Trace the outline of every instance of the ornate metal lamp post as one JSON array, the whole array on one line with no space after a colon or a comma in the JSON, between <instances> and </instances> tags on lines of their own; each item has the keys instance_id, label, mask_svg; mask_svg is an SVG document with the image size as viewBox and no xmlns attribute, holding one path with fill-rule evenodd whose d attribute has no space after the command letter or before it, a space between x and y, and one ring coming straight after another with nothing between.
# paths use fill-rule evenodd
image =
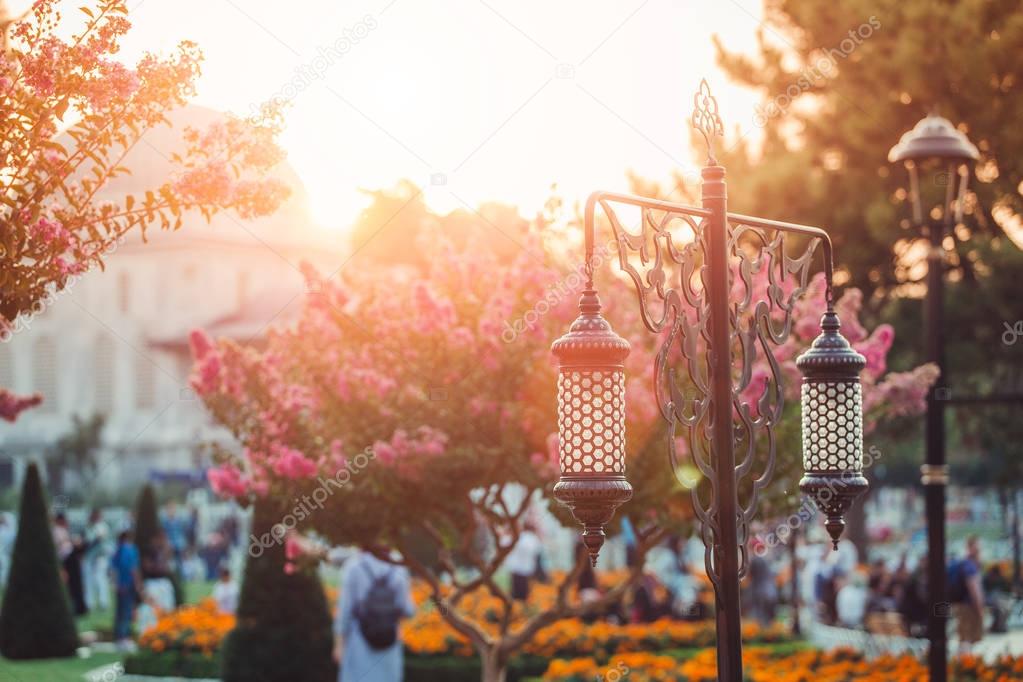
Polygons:
<instances>
[{"instance_id":1,"label":"ornate metal lamp post","mask_svg":"<svg viewBox=\"0 0 1023 682\"><path fill-rule=\"evenodd\" d=\"M927 396L926 431L926 463L921 467L925 496L928 544L928 584L933 606L928 622L930 681L943 682L947 679L947 632L948 604L946 599L945 492L948 476L945 454L944 407L951 396L945 382L944 351L944 296L945 238L960 215L969 175L969 165L980 157L977 148L946 119L935 115L927 115L889 151L889 162L905 164L908 170L914 225L929 235L931 247L928 253L928 263L924 334L926 346L926 359L938 366L940 374ZM943 200L938 218L924 216L920 184L921 169L942 190Z\"/></svg>"},{"instance_id":2,"label":"ornate metal lamp post","mask_svg":"<svg viewBox=\"0 0 1023 682\"><path fill-rule=\"evenodd\" d=\"M774 429L782 414L781 370L772 350L788 338L795 301L805 290L814 253L822 245L827 286L821 335L798 361L803 375L803 441L806 475L800 485L828 515L827 527L836 542L844 524L842 514L867 485L862 476L862 421L858 374L864 363L838 332L839 323L833 308L833 266L831 242L826 232L818 228L728 213L725 169L714 160L712 142L724 127L705 81L696 95L692 123L708 143L708 161L702 172L702 207L599 191L588 197L585 213L585 248L588 282L580 303L581 316L552 348L562 365L559 380L559 423L562 476L554 492L584 526L584 539L594 561L603 539L603 527L632 492L624 476L623 362L629 347L599 315L592 268L597 207L601 208L615 235L620 267L636 285L644 325L663 339L654 366L654 393L666 427L672 471L679 471L676 436L687 435L691 460L704 477L698 486L688 481L705 546L705 566L716 593L718 679L742 682L739 584L748 567L747 541L759 494L771 478L775 460ZM744 397L751 383L753 365L759 358L771 369L767 385L758 397ZM638 234L624 228L614 206L638 208L642 220ZM687 379L677 372L676 364L684 366ZM596 414L606 427L598 432Z\"/></svg>"}]
</instances>

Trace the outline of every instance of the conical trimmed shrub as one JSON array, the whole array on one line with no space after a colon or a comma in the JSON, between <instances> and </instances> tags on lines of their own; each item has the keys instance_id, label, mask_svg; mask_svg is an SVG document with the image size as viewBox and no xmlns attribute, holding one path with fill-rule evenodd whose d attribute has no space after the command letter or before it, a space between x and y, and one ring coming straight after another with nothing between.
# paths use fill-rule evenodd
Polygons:
<instances>
[{"instance_id":1,"label":"conical trimmed shrub","mask_svg":"<svg viewBox=\"0 0 1023 682\"><path fill-rule=\"evenodd\" d=\"M140 492L136 501L135 512L135 542L141 557L147 556L158 533L162 527L159 517L158 503L154 489L151 484L146 484ZM174 592L175 604L180 607L185 601L184 591L181 578L175 569L170 577ZM143 578L152 577L146 575L144 569L142 569Z\"/></svg>"},{"instance_id":2,"label":"conical trimmed shrub","mask_svg":"<svg viewBox=\"0 0 1023 682\"><path fill-rule=\"evenodd\" d=\"M30 659L68 657L73 656L78 646L78 638L69 597L63 582L53 539L47 503L37 466L32 463L28 468L23 484L19 513L19 524L11 561L11 567L0 611L0 653L8 659Z\"/></svg>"},{"instance_id":3,"label":"conical trimmed shrub","mask_svg":"<svg viewBox=\"0 0 1023 682\"><path fill-rule=\"evenodd\" d=\"M272 542L257 545L249 552L237 613L237 626L228 635L224 645L222 678L224 682L335 682L337 671L332 658L333 639L331 618L323 588L317 575L301 571L289 575L284 572L285 552L283 544ZM273 525L280 522L283 513L267 500L255 504L252 532L257 539L269 533Z\"/></svg>"},{"instance_id":4,"label":"conical trimmed shrub","mask_svg":"<svg viewBox=\"0 0 1023 682\"><path fill-rule=\"evenodd\" d=\"M158 506L154 489L147 483L140 492L136 501L135 512L135 543L141 556L146 556L149 552L161 527L158 514Z\"/></svg>"}]
</instances>

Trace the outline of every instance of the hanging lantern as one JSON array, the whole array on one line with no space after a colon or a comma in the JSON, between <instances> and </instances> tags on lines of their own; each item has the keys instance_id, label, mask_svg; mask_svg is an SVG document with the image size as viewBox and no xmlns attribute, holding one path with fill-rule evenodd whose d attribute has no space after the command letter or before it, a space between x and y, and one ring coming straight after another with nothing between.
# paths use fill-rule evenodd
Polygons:
<instances>
[{"instance_id":1,"label":"hanging lantern","mask_svg":"<svg viewBox=\"0 0 1023 682\"><path fill-rule=\"evenodd\" d=\"M561 476L554 489L554 498L572 510L574 517L584 526L583 541L594 565L605 538L604 527L611 519L617 507L632 497L632 488L625 478L625 391L624 360L630 352L629 342L617 335L600 313L601 306L595 290L587 287L580 299L580 314L566 334L553 343L552 351L559 361L558 394L559 452Z\"/></svg>"},{"instance_id":2,"label":"hanging lantern","mask_svg":"<svg viewBox=\"0 0 1023 682\"><path fill-rule=\"evenodd\" d=\"M845 526L844 515L857 497L867 490L869 484L863 475L863 424L862 393L859 375L866 361L839 332L841 322L830 307L821 320L821 334L814 340L810 349L798 357L796 363L803 375L801 404L802 418L802 442L804 475L799 484L801 490L813 499L826 517L825 525L837 550L839 539Z\"/></svg>"}]
</instances>

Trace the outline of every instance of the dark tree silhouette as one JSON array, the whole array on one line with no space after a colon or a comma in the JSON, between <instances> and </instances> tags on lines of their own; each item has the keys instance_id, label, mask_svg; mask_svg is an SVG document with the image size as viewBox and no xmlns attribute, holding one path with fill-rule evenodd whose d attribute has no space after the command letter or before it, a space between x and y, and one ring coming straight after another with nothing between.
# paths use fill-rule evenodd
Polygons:
<instances>
[{"instance_id":1,"label":"dark tree silhouette","mask_svg":"<svg viewBox=\"0 0 1023 682\"><path fill-rule=\"evenodd\" d=\"M240 596L236 627L228 636L224 646L222 679L226 682L333 682L338 672L332 658L333 639L330 614L322 585L315 574L300 570L290 575L285 572L285 552L283 544L274 542L250 551ZM282 513L270 501L262 500L255 504L252 533L258 538L269 532L272 526L280 520Z\"/></svg>"},{"instance_id":2,"label":"dark tree silhouette","mask_svg":"<svg viewBox=\"0 0 1023 682\"><path fill-rule=\"evenodd\" d=\"M12 556L12 564L0 611L0 653L8 659L29 659L67 657L73 656L79 643L69 598L61 577L45 496L37 466L32 463L28 468L23 486L19 514L19 525Z\"/></svg>"}]
</instances>

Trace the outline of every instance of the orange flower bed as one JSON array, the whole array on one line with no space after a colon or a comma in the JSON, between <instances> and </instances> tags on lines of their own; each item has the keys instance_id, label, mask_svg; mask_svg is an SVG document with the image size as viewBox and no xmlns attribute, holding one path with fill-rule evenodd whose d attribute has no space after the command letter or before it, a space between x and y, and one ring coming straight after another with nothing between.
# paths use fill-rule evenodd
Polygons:
<instances>
[{"instance_id":1,"label":"orange flower bed","mask_svg":"<svg viewBox=\"0 0 1023 682\"><path fill-rule=\"evenodd\" d=\"M828 652L810 650L781 655L764 648L750 648L743 652L745 679L749 682L918 682L927 676L926 666L912 655L884 656L868 661L860 653L847 649L838 649ZM631 682L717 682L715 649L708 649L684 662L665 656L648 653L633 653L614 656L607 664L600 664L593 657L552 661L542 679L552 682L589 682L594 679L627 679ZM950 681L955 682L1010 682L1023 679L1023 658L1005 657L992 664L986 664L974 657L967 656L953 661L950 667Z\"/></svg>"},{"instance_id":2,"label":"orange flower bed","mask_svg":"<svg viewBox=\"0 0 1023 682\"><path fill-rule=\"evenodd\" d=\"M208 598L195 605L189 605L161 615L153 626L143 632L139 639L139 647L158 653L172 651L189 654L196 653L209 657L219 648L225 636L235 625L235 616L218 611L214 600Z\"/></svg>"},{"instance_id":3,"label":"orange flower bed","mask_svg":"<svg viewBox=\"0 0 1023 682\"><path fill-rule=\"evenodd\" d=\"M602 659L617 653L712 646L715 640L715 628L712 621L694 623L668 620L662 620L646 624L615 624L600 620L590 623L577 619L566 619L541 629L525 647L522 653L550 658L558 657L567 658L593 656ZM403 625L403 640L409 654L471 656L477 655L466 638L450 627L429 599L429 590L424 584L413 582L413 598L418 607L416 614ZM474 622L494 636L499 635L502 603L483 589L463 597L458 606L459 615ZM531 590L527 604L515 603L510 628L513 632L535 613L554 605L556 596L556 579L553 584L535 584ZM762 644L789 641L791 637L783 626L761 628L754 624L747 624L743 631L744 641ZM605 574L604 579L613 584L625 576Z\"/></svg>"}]
</instances>

